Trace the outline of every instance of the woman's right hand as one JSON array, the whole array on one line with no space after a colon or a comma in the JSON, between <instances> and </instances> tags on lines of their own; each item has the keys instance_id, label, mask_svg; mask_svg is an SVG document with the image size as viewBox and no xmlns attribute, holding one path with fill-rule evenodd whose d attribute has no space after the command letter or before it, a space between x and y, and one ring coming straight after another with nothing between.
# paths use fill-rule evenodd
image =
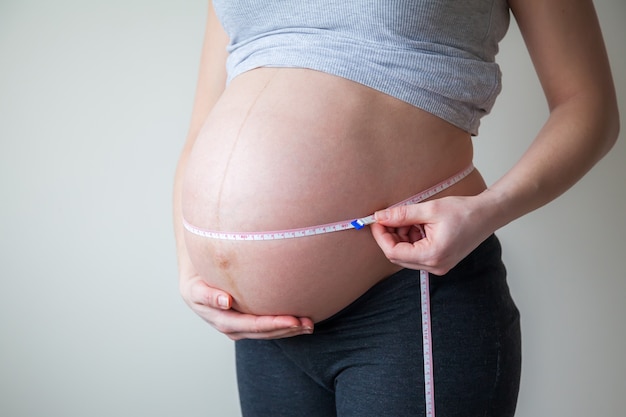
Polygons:
<instances>
[{"instance_id":1,"label":"woman's right hand","mask_svg":"<svg viewBox=\"0 0 626 417\"><path fill-rule=\"evenodd\" d=\"M232 297L227 293L209 286L196 275L186 250L184 239L184 229L181 221L182 217L181 194L183 177L187 160L195 140L199 133L212 108L223 92L226 84L226 67L228 36L218 20L212 5L209 3L207 23L193 113L189 133L180 157L176 172L174 188L174 209L173 213L177 246L177 254L179 262L180 291L184 300L196 314L220 332L235 340L247 338L258 339L274 339L312 333L314 323L308 318L299 318L291 316L257 316L241 313L232 309Z\"/></svg>"},{"instance_id":2,"label":"woman's right hand","mask_svg":"<svg viewBox=\"0 0 626 417\"><path fill-rule=\"evenodd\" d=\"M308 318L301 318L290 316L259 316L241 313L231 309L232 305L232 297L228 293L208 286L199 276L195 275L185 280L181 280L180 292L184 300L193 311L213 327L233 340L248 339L277 339L313 333L314 322Z\"/></svg>"}]
</instances>

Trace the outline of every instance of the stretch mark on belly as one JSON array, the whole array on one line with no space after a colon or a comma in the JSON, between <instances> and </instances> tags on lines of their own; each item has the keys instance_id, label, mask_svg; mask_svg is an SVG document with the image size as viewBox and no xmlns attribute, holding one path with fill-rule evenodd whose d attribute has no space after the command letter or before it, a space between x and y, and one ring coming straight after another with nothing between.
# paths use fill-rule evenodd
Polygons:
<instances>
[{"instance_id":1,"label":"stretch mark on belly","mask_svg":"<svg viewBox=\"0 0 626 417\"><path fill-rule=\"evenodd\" d=\"M232 159L236 149L243 129L258 101L271 82L275 75L275 72L266 82L259 91L247 110L242 120L236 135L233 141L229 155L224 168L224 175L222 175L217 195L216 202L217 209L216 212L216 219L218 226L220 223L220 213L221 201L225 183Z\"/></svg>"},{"instance_id":2,"label":"stretch mark on belly","mask_svg":"<svg viewBox=\"0 0 626 417\"><path fill-rule=\"evenodd\" d=\"M188 222L183 218L184 227L193 234L208 238L224 240L247 241L277 240L311 236L340 231L354 229L359 230L365 226L375 222L373 214L362 218L351 220L347 220L320 225L294 229L258 232L228 232L204 229L193 225ZM470 164L468 167L449 178L428 189L391 206L394 207L419 203L439 193L462 180L466 177L474 170L474 166Z\"/></svg>"}]
</instances>

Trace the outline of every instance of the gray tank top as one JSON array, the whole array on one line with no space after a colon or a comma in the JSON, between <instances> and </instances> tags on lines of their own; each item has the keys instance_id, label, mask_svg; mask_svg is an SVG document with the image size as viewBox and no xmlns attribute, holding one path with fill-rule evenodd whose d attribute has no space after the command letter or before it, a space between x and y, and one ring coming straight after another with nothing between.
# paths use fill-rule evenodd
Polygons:
<instances>
[{"instance_id":1,"label":"gray tank top","mask_svg":"<svg viewBox=\"0 0 626 417\"><path fill-rule=\"evenodd\" d=\"M213 0L215 10L230 39L227 67L229 81L243 72L260 67L292 67L313 69L349 79L390 95L431 113L473 134L477 134L481 117L489 113L501 88L501 72L495 61L499 42L506 33L509 23L509 8L506 0L350 0L332 1L310 0Z\"/></svg>"}]
</instances>

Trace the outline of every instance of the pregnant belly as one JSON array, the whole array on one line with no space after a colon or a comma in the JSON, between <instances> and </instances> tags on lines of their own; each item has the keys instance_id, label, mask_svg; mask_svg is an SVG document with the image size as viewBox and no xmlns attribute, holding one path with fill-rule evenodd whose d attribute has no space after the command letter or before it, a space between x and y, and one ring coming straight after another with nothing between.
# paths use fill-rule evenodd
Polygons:
<instances>
[{"instance_id":1,"label":"pregnant belly","mask_svg":"<svg viewBox=\"0 0 626 417\"><path fill-rule=\"evenodd\" d=\"M197 227L224 232L255 232L299 228L366 216L416 193L462 168L471 161L471 146L465 136L436 119L380 94L341 79L307 70L263 69L236 78L213 110L196 141L188 162L183 189L183 212L185 219ZM207 238L187 232L185 236L187 248L195 269L208 284L231 293L236 310L257 314L287 314L310 317L316 321L329 317L356 299L374 284L400 268L387 261L367 228L292 239L261 241L235 241ZM431 155L443 155L448 151L457 156L436 164ZM432 130L432 135L416 135L416 122L423 133Z\"/></svg>"}]
</instances>

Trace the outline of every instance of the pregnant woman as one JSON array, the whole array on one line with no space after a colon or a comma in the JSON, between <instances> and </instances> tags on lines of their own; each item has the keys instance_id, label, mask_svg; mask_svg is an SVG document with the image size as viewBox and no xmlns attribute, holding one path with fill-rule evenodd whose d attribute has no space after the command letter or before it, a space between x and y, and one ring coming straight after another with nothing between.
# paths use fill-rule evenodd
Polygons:
<instances>
[{"instance_id":1,"label":"pregnant woman","mask_svg":"<svg viewBox=\"0 0 626 417\"><path fill-rule=\"evenodd\" d=\"M610 72L591 1L487 0L458 1L264 2L214 0L210 7L191 129L177 169L174 206L181 293L194 312L236 341L239 390L244 416L396 416L424 414L419 271L434 273L430 285L436 406L442 416L510 416L514 414L520 371L519 316L508 290L495 229L557 197L589 170L611 147L617 136L618 118ZM500 71L494 60L512 9L527 42L550 107L550 117L524 157L490 189L473 165L472 138L500 91Z\"/></svg>"}]
</instances>

